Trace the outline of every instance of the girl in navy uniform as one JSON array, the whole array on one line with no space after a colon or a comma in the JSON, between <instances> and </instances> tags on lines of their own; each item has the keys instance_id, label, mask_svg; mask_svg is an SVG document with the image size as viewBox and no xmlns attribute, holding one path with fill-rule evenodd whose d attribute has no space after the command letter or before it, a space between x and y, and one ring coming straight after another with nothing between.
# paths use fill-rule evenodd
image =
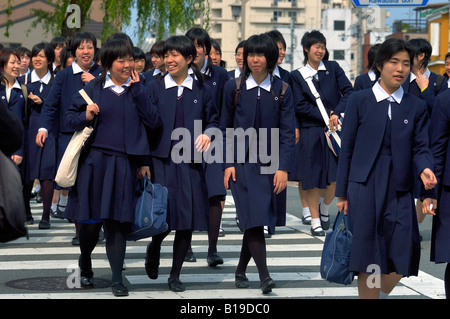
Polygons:
<instances>
[{"instance_id":1,"label":"girl in navy uniform","mask_svg":"<svg viewBox=\"0 0 450 319\"><path fill-rule=\"evenodd\" d=\"M237 67L235 70L228 71L229 80L230 79L234 79L240 77L243 70L243 48L245 43L245 39L239 43L238 44L235 49L235 59Z\"/></svg>"},{"instance_id":2,"label":"girl in navy uniform","mask_svg":"<svg viewBox=\"0 0 450 319\"><path fill-rule=\"evenodd\" d=\"M80 94L76 93L73 100L73 106L69 108L65 114L65 126L76 132L92 124L95 129L81 152L77 180L71 190L65 216L67 218L79 221L81 226L79 234L81 254L79 260L82 287L94 286L91 258L91 254L97 243L102 225L105 231L107 256L112 270L112 290L115 296L127 296L128 292L122 281L122 270L126 247L126 236L134 219L134 191L138 176L150 175L149 162L150 151L144 123L153 128L161 124L155 107L151 104L148 90L139 80L139 76L134 69L133 47L123 40L114 39L108 42L102 47L100 57L102 68L102 75L90 83L83 89L95 104L88 105Z\"/></svg>"},{"instance_id":3,"label":"girl in navy uniform","mask_svg":"<svg viewBox=\"0 0 450 319\"><path fill-rule=\"evenodd\" d=\"M353 235L353 240L349 270L358 273L358 290L360 298L385 298L403 276L417 275L420 256L420 243L414 204L413 190L414 180L419 179L424 183L425 189L432 189L436 183L433 160L429 145L429 127L426 104L418 98L404 92L401 85L408 77L415 53L404 40L392 38L387 40L380 46L375 59L376 70L379 81L371 88L353 93L348 101L342 133L342 144L337 175L336 196L339 197L337 205L340 211L348 214L349 228ZM369 288L366 282L373 273L373 265L380 267L374 270L381 273L381 287Z\"/></svg>"},{"instance_id":4,"label":"girl in navy uniform","mask_svg":"<svg viewBox=\"0 0 450 319\"><path fill-rule=\"evenodd\" d=\"M208 232L209 245L208 250L207 262L209 266L214 267L219 264L223 264L223 260L217 253L217 245L220 228L222 213L226 194L226 190L223 186L223 172L220 163L205 163L204 165L208 194L210 210L210 226ZM213 64L210 56L211 46L211 40L208 34L204 29L198 28L191 28L185 35L194 42L197 50L197 55L194 60L194 62L202 74L205 85L212 87L216 108L217 106L219 118L220 118L224 86L228 80L228 76L226 70L219 66ZM188 255L188 260L196 260L190 248Z\"/></svg>"},{"instance_id":5,"label":"girl in navy uniform","mask_svg":"<svg viewBox=\"0 0 450 319\"><path fill-rule=\"evenodd\" d=\"M166 72L164 62L164 41L157 41L152 47L150 51L151 58L151 62L150 62L153 66L153 68L143 73L144 77L145 77L146 83L151 81L155 79L161 79L164 75Z\"/></svg>"},{"instance_id":6,"label":"girl in navy uniform","mask_svg":"<svg viewBox=\"0 0 450 319\"><path fill-rule=\"evenodd\" d=\"M368 63L367 68L368 72L364 74L362 74L356 77L354 84L354 89L355 91L364 89L372 87L376 81L376 75L374 70L373 69L373 63L376 53L378 49L381 44L376 44L372 46L371 46L368 52Z\"/></svg>"},{"instance_id":7,"label":"girl in navy uniform","mask_svg":"<svg viewBox=\"0 0 450 319\"><path fill-rule=\"evenodd\" d=\"M282 90L283 82L272 74L278 60L278 48L275 42L266 34L251 36L246 42L244 48L244 72L236 105L235 106L236 86L235 80L228 81L225 87L223 110L220 125L224 137L225 147L224 159L231 157L234 161L225 163L224 182L226 189L231 188L240 224L244 231L240 259L235 274L235 283L238 288L244 288L249 286L248 280L245 274L249 260L253 257L258 269L262 292L269 293L275 285L269 274L266 261L266 252L264 232L264 226L268 226L269 232L274 234L275 226L283 225L285 218L278 216L278 199L277 195L285 189L287 184L287 175L291 168L293 163L295 136L295 125L293 103L291 89L287 88L282 102L280 97ZM248 142L234 144L234 138L227 144L228 140L226 132L229 128L248 130L255 128L259 134L262 128L268 130L267 135L270 139L255 141L259 145L263 142L271 154L272 142L279 144L278 163L272 161L268 163L261 158L261 153L253 154ZM271 134L274 129L279 131L279 140L271 141ZM238 158L236 151L245 149L245 160ZM271 165L270 170L266 171L267 165ZM256 155L257 161L250 160Z\"/></svg>"},{"instance_id":8,"label":"girl in navy uniform","mask_svg":"<svg viewBox=\"0 0 450 319\"><path fill-rule=\"evenodd\" d=\"M26 85L21 84L17 79L19 73L20 59L19 54L15 50L7 48L0 49L0 97L4 100L8 107L22 122L24 130L23 142L21 148L11 155L11 158L18 167L24 187L22 191L23 193L25 207L27 219L28 222L32 223L32 216L29 202L31 196L32 184L29 179L28 160L28 141L27 137L28 127L28 120L26 104L26 99L23 87Z\"/></svg>"},{"instance_id":9,"label":"girl in navy uniform","mask_svg":"<svg viewBox=\"0 0 450 319\"><path fill-rule=\"evenodd\" d=\"M43 104L51 89L54 78L52 67L55 55L53 49L49 43L42 42L33 46L31 53L31 58L33 69L29 77L29 83L27 84L28 96L28 104L30 112L28 138L29 142L29 154L28 163L30 174L30 181L39 180L41 189L40 192L43 202L43 211L40 224L40 228L45 228L49 224L51 204L53 196L53 191L54 187L53 183L56 173L56 138L57 126L55 125L49 132L46 142L43 147L39 147L35 142L35 138L39 128L39 118Z\"/></svg>"},{"instance_id":10,"label":"girl in navy uniform","mask_svg":"<svg viewBox=\"0 0 450 319\"><path fill-rule=\"evenodd\" d=\"M434 193L424 200L422 210L424 214L433 214L433 221L431 243L431 253L430 260L436 263L447 263L444 278L446 298L450 300L450 252L449 248L450 240L450 181L448 168L450 167L449 144L450 114L449 110L450 89L438 95L432 113L430 123L431 130L430 131L430 146L433 154L435 165L435 172L438 183ZM425 210L432 204L435 209L429 211Z\"/></svg>"},{"instance_id":11,"label":"girl in navy uniform","mask_svg":"<svg viewBox=\"0 0 450 319\"><path fill-rule=\"evenodd\" d=\"M428 115L431 116L436 97L439 93L445 91L447 88L444 77L428 70L428 64L431 60L432 48L431 44L426 40L422 38L408 40L408 44L413 48L415 54L414 63L409 76L402 86L403 86L404 91L418 97L426 102L427 104ZM422 203L420 200L420 183L416 179L415 184L414 195L416 199L416 211L419 224L419 228L425 217L422 213ZM429 129L433 129L431 125Z\"/></svg>"},{"instance_id":12,"label":"girl in navy uniform","mask_svg":"<svg viewBox=\"0 0 450 319\"><path fill-rule=\"evenodd\" d=\"M168 72L161 81L150 81L148 85L152 99L157 108L163 124L157 129L150 132L150 136L154 137L150 142L152 160L151 171L152 181L168 187L168 220L169 228L167 232L153 237L152 242L148 245L145 266L146 272L151 279L157 279L160 256L161 243L171 230L176 230L173 248L173 261L168 281L169 287L172 291L184 291L185 287L179 278L184 259L191 242L193 230L207 231L209 227L209 208L204 169L202 161L194 161L200 154L195 152L203 152L210 143L210 138L201 131L197 133L193 128L200 123L203 130L218 127L218 116L212 90L209 86L203 84L203 79L198 69L193 61L197 55L194 43L188 38L184 36L173 36L166 40L164 48L165 56L164 61ZM172 141L172 131L177 129L187 135ZM193 70L198 80L188 74L189 67Z\"/></svg>"},{"instance_id":13,"label":"girl in navy uniform","mask_svg":"<svg viewBox=\"0 0 450 319\"><path fill-rule=\"evenodd\" d=\"M39 128L35 139L38 146L43 147L50 130L57 128L53 133L57 138L57 156L56 169L59 164L70 140L73 135L74 130L67 127L64 117L67 110L72 104L73 96L82 88L93 79L98 76L101 70L99 66L93 61L96 48L96 37L89 32L76 34L71 41L71 52L75 59L71 66L60 71L56 74L53 86L43 104L39 121ZM57 212L53 212L53 217L62 218L67 201L69 189L61 189L58 185L55 187L61 191Z\"/></svg>"},{"instance_id":14,"label":"girl in navy uniform","mask_svg":"<svg viewBox=\"0 0 450 319\"><path fill-rule=\"evenodd\" d=\"M300 140L296 146L295 163L293 172L290 179L299 181L299 186L303 191L301 198L305 200L309 208L311 216L311 233L315 236L324 236L329 224L328 206L334 198L337 164L337 158L330 150L325 139L324 130L325 124L314 97L298 69L291 73L291 82L294 98L296 115L300 128ZM337 127L338 114L344 113L348 98L353 90L352 86L341 67L334 61L325 61L326 53L326 38L318 31L314 30L305 34L302 39L303 52L305 57L305 67L314 77L313 82L330 117L330 128ZM319 203L322 193L324 198L324 205L320 205L320 216L319 212Z\"/></svg>"}]
</instances>

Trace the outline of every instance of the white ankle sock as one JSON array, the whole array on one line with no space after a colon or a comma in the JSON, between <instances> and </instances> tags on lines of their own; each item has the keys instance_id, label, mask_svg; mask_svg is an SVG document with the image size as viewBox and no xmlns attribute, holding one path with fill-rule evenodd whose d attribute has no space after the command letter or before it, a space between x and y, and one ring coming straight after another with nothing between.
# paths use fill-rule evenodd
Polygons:
<instances>
[{"instance_id":1,"label":"white ankle sock","mask_svg":"<svg viewBox=\"0 0 450 319\"><path fill-rule=\"evenodd\" d=\"M302 213L304 218L306 219L310 219L311 217L311 215L309 207L302 207Z\"/></svg>"},{"instance_id":2,"label":"white ankle sock","mask_svg":"<svg viewBox=\"0 0 450 319\"><path fill-rule=\"evenodd\" d=\"M320 219L321 218L312 218L311 223L311 228L316 231L320 231L323 230L321 226Z\"/></svg>"},{"instance_id":3,"label":"white ankle sock","mask_svg":"<svg viewBox=\"0 0 450 319\"><path fill-rule=\"evenodd\" d=\"M329 206L323 203L319 206L321 218L324 222L328 221L329 215Z\"/></svg>"}]
</instances>

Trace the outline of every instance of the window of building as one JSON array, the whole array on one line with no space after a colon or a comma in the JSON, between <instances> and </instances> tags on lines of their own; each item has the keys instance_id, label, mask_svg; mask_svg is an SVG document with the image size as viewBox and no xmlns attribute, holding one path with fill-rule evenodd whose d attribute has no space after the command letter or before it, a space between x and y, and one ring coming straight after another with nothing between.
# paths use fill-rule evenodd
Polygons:
<instances>
[{"instance_id":1,"label":"window of building","mask_svg":"<svg viewBox=\"0 0 450 319\"><path fill-rule=\"evenodd\" d=\"M334 23L334 30L337 31L345 31L345 21L343 20L335 20Z\"/></svg>"},{"instance_id":2,"label":"window of building","mask_svg":"<svg viewBox=\"0 0 450 319\"><path fill-rule=\"evenodd\" d=\"M333 50L333 60L344 60L345 58L345 50Z\"/></svg>"}]
</instances>

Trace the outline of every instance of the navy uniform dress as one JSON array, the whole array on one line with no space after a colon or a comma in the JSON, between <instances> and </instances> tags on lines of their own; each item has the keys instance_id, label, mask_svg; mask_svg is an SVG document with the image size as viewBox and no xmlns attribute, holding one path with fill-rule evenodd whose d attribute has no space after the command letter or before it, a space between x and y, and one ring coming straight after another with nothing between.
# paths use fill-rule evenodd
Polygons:
<instances>
[{"instance_id":1,"label":"navy uniform dress","mask_svg":"<svg viewBox=\"0 0 450 319\"><path fill-rule=\"evenodd\" d=\"M235 203L240 225L243 229L248 229L267 225L270 233L274 233L275 227L284 225L285 219L278 210L280 206L277 202L278 198L274 191L273 178L278 169L290 172L293 164L295 137L295 125L292 95L291 88L287 89L282 103L280 103L280 95L282 88L282 81L276 77L268 76L259 86L251 75L242 85L236 106L235 105L235 97L236 87L235 80L228 81L225 87L224 96L224 102L220 125L224 139L224 156L225 162L224 167L235 167L236 173L236 183L230 179L230 186ZM254 159L248 140L245 141L245 145L236 144L233 148L234 142L227 143L226 131L230 128L247 130L255 128L258 135L260 129L267 129L267 154L275 156L270 149L273 143L277 143L279 147L278 164L269 172L262 173L261 169L268 165L259 156ZM271 141L271 129L279 129L279 140ZM239 158L238 152L244 148L245 153L245 160ZM230 157L234 160L230 163L225 160ZM261 143L258 137L257 144ZM273 160L270 164L274 164Z\"/></svg>"},{"instance_id":2,"label":"navy uniform dress","mask_svg":"<svg viewBox=\"0 0 450 319\"><path fill-rule=\"evenodd\" d=\"M430 122L431 132L431 149L435 163L435 168L434 172L438 181L434 198L437 194L438 204L436 214L433 218L431 249L431 260L437 263L450 262L450 248L449 250L450 239L450 158L449 154L450 150L449 144L450 140L450 109L449 105L450 97L450 90L445 91L436 97L436 103L434 106Z\"/></svg>"},{"instance_id":3,"label":"navy uniform dress","mask_svg":"<svg viewBox=\"0 0 450 319\"><path fill-rule=\"evenodd\" d=\"M72 65L62 70L57 73L52 87L42 107L39 123L39 127L47 130L47 133L55 127L58 127L58 132L53 132L57 137L57 166L58 166L70 140L73 135L74 130L68 127L64 118L66 111L71 107L74 95L81 89L85 87L85 83L81 80L81 76L84 71L78 65L75 60ZM94 62L88 72L96 77L100 74L101 68L96 64Z\"/></svg>"},{"instance_id":4,"label":"navy uniform dress","mask_svg":"<svg viewBox=\"0 0 450 319\"><path fill-rule=\"evenodd\" d=\"M158 183L168 187L168 222L170 230L208 230L209 224L209 206L203 165L203 161L198 159L200 154L195 149L196 134L202 134L206 129L218 127L218 115L211 88L206 85L201 85L189 75L179 87L168 73L161 81L151 81L148 85L152 99L158 110L162 123L159 128L149 133L153 137L150 141L151 161L151 175L153 183ZM173 141L171 137L173 131L177 128L190 135ZM174 159L174 154L185 157L179 162ZM202 130L196 131L195 126L200 124Z\"/></svg>"},{"instance_id":5,"label":"navy uniform dress","mask_svg":"<svg viewBox=\"0 0 450 319\"><path fill-rule=\"evenodd\" d=\"M414 171L420 172L426 168L434 169L433 160L429 145L428 117L425 103L412 95L404 94L401 87L390 97L377 82L372 89L367 89L355 92L350 96L346 110L342 134L342 144L339 160L335 195L346 197L348 201L349 228L353 235L352 251L350 258L350 271L372 273L368 266L374 264L379 266L382 274L394 272L406 276L417 275L420 257L420 242L413 193L414 180L420 178Z\"/></svg>"},{"instance_id":6,"label":"navy uniform dress","mask_svg":"<svg viewBox=\"0 0 450 319\"><path fill-rule=\"evenodd\" d=\"M371 69L368 73L362 74L357 76L354 83L354 91L357 91L365 89L370 88L375 84L376 80L376 75Z\"/></svg>"},{"instance_id":7,"label":"navy uniform dress","mask_svg":"<svg viewBox=\"0 0 450 319\"><path fill-rule=\"evenodd\" d=\"M29 144L28 147L29 152L28 163L30 174L30 180L53 180L56 174L56 137L58 130L58 126L54 125L49 131L46 141L43 148L39 147L35 142L39 127L39 119L43 104L49 93L53 84L54 76L49 72L40 80L35 71L33 70L27 82L27 88L28 92L38 96L42 99L43 103L39 104L34 103L31 99L28 99L29 118L28 137Z\"/></svg>"},{"instance_id":8,"label":"navy uniform dress","mask_svg":"<svg viewBox=\"0 0 450 319\"><path fill-rule=\"evenodd\" d=\"M295 147L295 162L293 171L290 177L290 180L302 181L302 188L306 190L315 188L326 189L327 185L336 181L337 159L328 147L324 134L324 130L325 124L315 100L306 82L298 70L291 72L291 86L293 91L295 110L300 129L300 140ZM349 95L353 92L352 86L341 67L334 61L322 61L313 82L329 115L332 110L337 114L344 113Z\"/></svg>"},{"instance_id":9,"label":"navy uniform dress","mask_svg":"<svg viewBox=\"0 0 450 319\"><path fill-rule=\"evenodd\" d=\"M100 108L100 113L92 123L87 122L85 117L86 103L79 93L75 94L72 107L67 110L65 125L68 129L78 131L89 125L94 125L94 130L83 148L80 158L76 183L71 190L65 212L65 218L77 220L83 223L99 222L103 219L109 219L121 222L132 222L134 218L134 209L133 204L138 168L149 164L149 145L143 119L144 115L138 111L137 105L146 110L146 124L156 127L161 124L155 108L151 105L148 89L139 82L117 88L107 75L104 85L100 80L93 80L85 87L85 91Z\"/></svg>"},{"instance_id":10,"label":"navy uniform dress","mask_svg":"<svg viewBox=\"0 0 450 319\"><path fill-rule=\"evenodd\" d=\"M422 76L429 78L429 85L422 93L415 80L416 76L411 72L406 80L402 86L405 92L418 97L423 100L427 103L427 108L429 117L431 116L433 108L435 104L435 100L437 95L446 90L447 86L445 85L445 81L443 81L443 77L433 72L430 72L428 68ZM414 198L420 198L420 184L416 179L414 190ZM438 84L438 76L440 79ZM429 127L432 129L432 126Z\"/></svg>"}]
</instances>

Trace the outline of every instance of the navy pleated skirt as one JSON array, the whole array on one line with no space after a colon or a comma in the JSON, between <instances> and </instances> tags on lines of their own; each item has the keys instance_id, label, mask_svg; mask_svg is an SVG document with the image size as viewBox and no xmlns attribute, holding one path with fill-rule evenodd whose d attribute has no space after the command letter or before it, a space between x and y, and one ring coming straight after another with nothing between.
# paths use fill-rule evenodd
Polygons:
<instances>
[{"instance_id":1,"label":"navy pleated skirt","mask_svg":"<svg viewBox=\"0 0 450 319\"><path fill-rule=\"evenodd\" d=\"M183 230L204 231L208 230L209 222L209 207L208 194L205 179L204 169L202 163L174 163L170 157L166 159L162 158L152 157L151 174L152 182L160 184L164 186L168 189L168 221L169 229L174 230Z\"/></svg>"},{"instance_id":2,"label":"navy pleated skirt","mask_svg":"<svg viewBox=\"0 0 450 319\"><path fill-rule=\"evenodd\" d=\"M29 124L28 142L29 142L29 156L28 160L30 173L30 180L53 180L56 174L57 156L57 142L55 136L51 131L49 132L43 147L38 146L35 142L39 127L39 113L33 113L30 117Z\"/></svg>"},{"instance_id":3,"label":"navy pleated skirt","mask_svg":"<svg viewBox=\"0 0 450 319\"><path fill-rule=\"evenodd\" d=\"M433 216L432 236L431 245L431 257L430 259L436 263L449 263L450 261L450 211L450 186L443 186L441 195L438 199L438 208L435 216Z\"/></svg>"},{"instance_id":4,"label":"navy pleated skirt","mask_svg":"<svg viewBox=\"0 0 450 319\"><path fill-rule=\"evenodd\" d=\"M286 219L286 195L285 191L277 195L273 192L274 188L273 183L274 174L260 174L260 165L251 163L235 164L236 178L236 183L230 179L229 183L233 196L240 225L244 229L248 229L263 226L268 226L269 232L273 234L276 226L284 226Z\"/></svg>"},{"instance_id":5,"label":"navy pleated skirt","mask_svg":"<svg viewBox=\"0 0 450 319\"><path fill-rule=\"evenodd\" d=\"M124 154L118 155L103 151L97 148L91 147L85 159L80 162L75 186L71 189L67 206L65 212L65 218L76 220L81 222L98 221L105 219L109 219L121 222L132 222L134 219L134 193L137 181L137 174L138 166Z\"/></svg>"},{"instance_id":6,"label":"navy pleated skirt","mask_svg":"<svg viewBox=\"0 0 450 319\"><path fill-rule=\"evenodd\" d=\"M403 192L396 191L392 175L392 159L390 154L381 154L375 164L366 183L357 183L349 181L348 188L348 210L349 228L353 235L353 241L350 262L350 270L355 272L372 273L372 269L367 268L371 265L378 265L382 274L388 274L392 272L406 276L417 275L419 267L420 253L420 241L414 202L413 191Z\"/></svg>"},{"instance_id":7,"label":"navy pleated skirt","mask_svg":"<svg viewBox=\"0 0 450 319\"><path fill-rule=\"evenodd\" d=\"M295 147L295 157L293 169L289 176L289 180L294 181L302 181L302 188L306 190L316 188L324 189L331 183L335 182L336 178L338 158L334 156L329 148L325 138L323 127L308 127L304 128L300 128L300 140Z\"/></svg>"}]
</instances>

